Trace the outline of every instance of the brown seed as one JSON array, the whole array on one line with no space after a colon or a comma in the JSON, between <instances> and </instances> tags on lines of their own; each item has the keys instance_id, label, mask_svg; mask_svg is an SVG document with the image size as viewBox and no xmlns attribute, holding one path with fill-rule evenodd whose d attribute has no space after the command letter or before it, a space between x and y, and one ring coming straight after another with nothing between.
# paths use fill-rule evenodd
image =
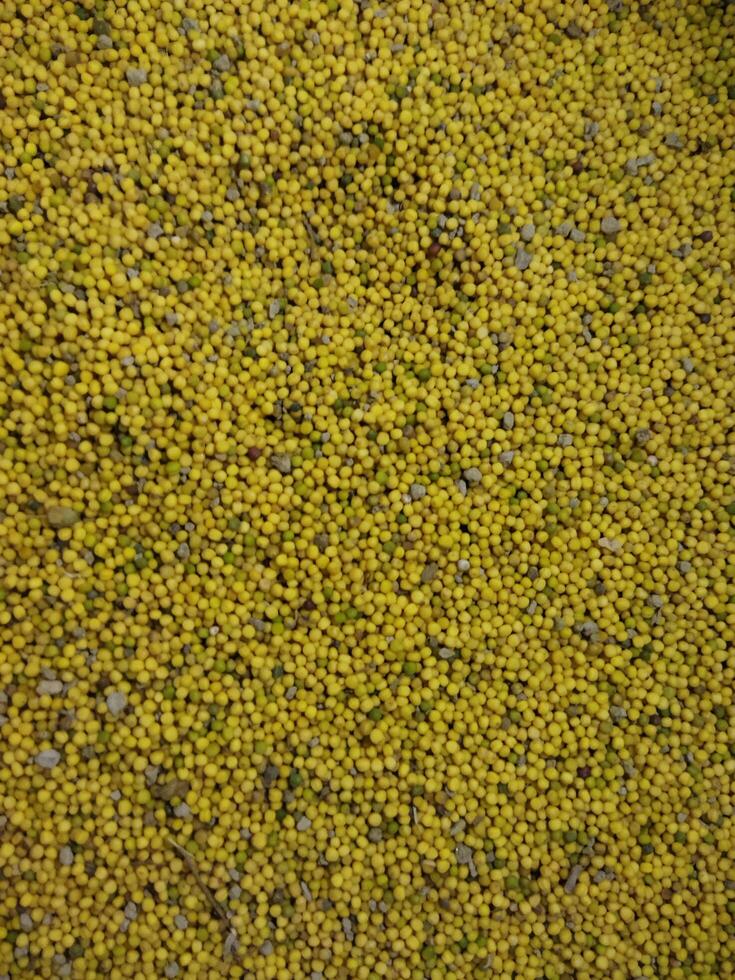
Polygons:
<instances>
[{"instance_id":1,"label":"brown seed","mask_svg":"<svg viewBox=\"0 0 735 980\"><path fill-rule=\"evenodd\" d=\"M432 242L432 244L427 248L426 253L429 258L433 258L439 255L441 250L441 246L439 242Z\"/></svg>"}]
</instances>

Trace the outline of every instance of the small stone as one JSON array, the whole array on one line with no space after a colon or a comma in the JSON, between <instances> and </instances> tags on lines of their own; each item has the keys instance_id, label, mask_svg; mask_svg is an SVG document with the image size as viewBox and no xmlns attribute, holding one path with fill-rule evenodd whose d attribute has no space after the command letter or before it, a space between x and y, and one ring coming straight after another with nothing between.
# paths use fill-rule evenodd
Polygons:
<instances>
[{"instance_id":1,"label":"small stone","mask_svg":"<svg viewBox=\"0 0 735 980\"><path fill-rule=\"evenodd\" d=\"M455 850L457 860L460 865L469 865L473 858L473 851L467 844L458 844Z\"/></svg>"},{"instance_id":2,"label":"small stone","mask_svg":"<svg viewBox=\"0 0 735 980\"><path fill-rule=\"evenodd\" d=\"M684 147L684 142L677 132L673 132L666 134L664 141L665 145L678 150Z\"/></svg>"},{"instance_id":3,"label":"small stone","mask_svg":"<svg viewBox=\"0 0 735 980\"><path fill-rule=\"evenodd\" d=\"M678 571L682 574L688 574L692 569L692 565L690 561L682 560L677 563L677 567Z\"/></svg>"},{"instance_id":4,"label":"small stone","mask_svg":"<svg viewBox=\"0 0 735 980\"><path fill-rule=\"evenodd\" d=\"M174 918L174 924L178 929L182 930L188 928L188 920L186 916L182 914L177 914Z\"/></svg>"},{"instance_id":5,"label":"small stone","mask_svg":"<svg viewBox=\"0 0 735 980\"><path fill-rule=\"evenodd\" d=\"M62 846L59 851L59 861L62 866L72 866L74 859L74 854L69 846Z\"/></svg>"},{"instance_id":6,"label":"small stone","mask_svg":"<svg viewBox=\"0 0 735 980\"><path fill-rule=\"evenodd\" d=\"M600 129L599 123L592 121L585 122L584 135L585 140L590 141L594 140L598 134Z\"/></svg>"},{"instance_id":7,"label":"small stone","mask_svg":"<svg viewBox=\"0 0 735 980\"><path fill-rule=\"evenodd\" d=\"M421 584L429 584L435 579L438 572L438 565L432 562L427 565L422 572L421 577Z\"/></svg>"},{"instance_id":8,"label":"small stone","mask_svg":"<svg viewBox=\"0 0 735 980\"><path fill-rule=\"evenodd\" d=\"M438 649L437 653L440 659L447 660L453 659L455 652L453 649L443 646Z\"/></svg>"},{"instance_id":9,"label":"small stone","mask_svg":"<svg viewBox=\"0 0 735 980\"><path fill-rule=\"evenodd\" d=\"M225 54L221 54L213 63L213 68L219 72L225 72L230 70L231 66L231 59Z\"/></svg>"},{"instance_id":10,"label":"small stone","mask_svg":"<svg viewBox=\"0 0 735 980\"><path fill-rule=\"evenodd\" d=\"M601 537L599 540L600 547L615 554L619 553L622 549L622 543L616 540L605 537Z\"/></svg>"},{"instance_id":11,"label":"small stone","mask_svg":"<svg viewBox=\"0 0 735 980\"><path fill-rule=\"evenodd\" d=\"M476 467L470 467L464 471L463 475L466 482L472 485L479 483L482 479L481 471Z\"/></svg>"},{"instance_id":12,"label":"small stone","mask_svg":"<svg viewBox=\"0 0 735 980\"><path fill-rule=\"evenodd\" d=\"M71 507L61 506L52 506L47 509L46 514L49 524L54 528L64 528L73 526L81 520L81 515Z\"/></svg>"},{"instance_id":13,"label":"small stone","mask_svg":"<svg viewBox=\"0 0 735 980\"><path fill-rule=\"evenodd\" d=\"M277 316L280 311L281 307L280 300L274 298L271 302L269 306L269 315L271 319Z\"/></svg>"},{"instance_id":14,"label":"small stone","mask_svg":"<svg viewBox=\"0 0 735 980\"><path fill-rule=\"evenodd\" d=\"M342 926L346 939L350 942L352 942L354 938L354 927L352 921L349 917L342 917Z\"/></svg>"},{"instance_id":15,"label":"small stone","mask_svg":"<svg viewBox=\"0 0 735 980\"><path fill-rule=\"evenodd\" d=\"M499 458L500 463L505 466L511 465L514 459L517 450L510 449L512 450L506 450L500 453Z\"/></svg>"},{"instance_id":16,"label":"small stone","mask_svg":"<svg viewBox=\"0 0 735 980\"><path fill-rule=\"evenodd\" d=\"M173 980L178 976L179 972L179 965L175 962L170 962L164 969L164 974L167 980Z\"/></svg>"},{"instance_id":17,"label":"small stone","mask_svg":"<svg viewBox=\"0 0 735 980\"><path fill-rule=\"evenodd\" d=\"M110 50L113 46L113 40L109 35L105 34L100 34L97 39L96 46L99 50Z\"/></svg>"},{"instance_id":18,"label":"small stone","mask_svg":"<svg viewBox=\"0 0 735 980\"><path fill-rule=\"evenodd\" d=\"M383 836L382 828L377 827L373 827L368 830L367 836L369 841L373 843L377 843L381 841Z\"/></svg>"},{"instance_id":19,"label":"small stone","mask_svg":"<svg viewBox=\"0 0 735 980\"><path fill-rule=\"evenodd\" d=\"M146 83L148 76L147 70L140 68L128 68L126 71L126 77L129 84L137 87Z\"/></svg>"},{"instance_id":20,"label":"small stone","mask_svg":"<svg viewBox=\"0 0 735 980\"><path fill-rule=\"evenodd\" d=\"M515 423L515 419L513 411L507 411L503 416L502 421L502 425L505 430L513 430Z\"/></svg>"},{"instance_id":21,"label":"small stone","mask_svg":"<svg viewBox=\"0 0 735 980\"><path fill-rule=\"evenodd\" d=\"M137 904L130 900L126 905L124 909L124 914L126 918L131 921L136 919L138 914L138 908Z\"/></svg>"},{"instance_id":22,"label":"small stone","mask_svg":"<svg viewBox=\"0 0 735 980\"><path fill-rule=\"evenodd\" d=\"M148 231L148 235L150 238L157 239L163 235L163 228L160 223L154 222L149 226Z\"/></svg>"},{"instance_id":23,"label":"small stone","mask_svg":"<svg viewBox=\"0 0 735 980\"><path fill-rule=\"evenodd\" d=\"M127 699L124 693L115 691L109 694L106 699L106 704L108 709L115 718L125 710L127 703Z\"/></svg>"},{"instance_id":24,"label":"small stone","mask_svg":"<svg viewBox=\"0 0 735 980\"><path fill-rule=\"evenodd\" d=\"M302 880L300 883L301 890L303 894L307 901L312 901L312 894L306 882ZM368 838L370 838L370 832L368 832Z\"/></svg>"},{"instance_id":25,"label":"small stone","mask_svg":"<svg viewBox=\"0 0 735 980\"><path fill-rule=\"evenodd\" d=\"M39 752L36 756L35 759L36 764L45 769L52 769L59 764L61 757L60 753L54 749L50 749Z\"/></svg>"},{"instance_id":26,"label":"small stone","mask_svg":"<svg viewBox=\"0 0 735 980\"><path fill-rule=\"evenodd\" d=\"M61 693L63 690L63 683L58 680L41 680L37 686L37 693L40 695L55 695Z\"/></svg>"},{"instance_id":27,"label":"small stone","mask_svg":"<svg viewBox=\"0 0 735 980\"><path fill-rule=\"evenodd\" d=\"M160 770L160 766L155 766L149 765L144 769L144 773L146 781L149 786L155 783L159 774Z\"/></svg>"},{"instance_id":28,"label":"small stone","mask_svg":"<svg viewBox=\"0 0 735 980\"><path fill-rule=\"evenodd\" d=\"M583 869L581 864L577 864L573 866L565 884L564 889L567 894L573 894L576 889L577 885Z\"/></svg>"},{"instance_id":29,"label":"small stone","mask_svg":"<svg viewBox=\"0 0 735 980\"><path fill-rule=\"evenodd\" d=\"M260 947L260 953L265 956L269 956L272 955L274 949L273 944L270 940L266 940Z\"/></svg>"},{"instance_id":30,"label":"small stone","mask_svg":"<svg viewBox=\"0 0 735 980\"><path fill-rule=\"evenodd\" d=\"M606 868L603 868L596 872L593 878L593 881L595 884L599 884L605 881L615 880L615 876L614 872Z\"/></svg>"},{"instance_id":31,"label":"small stone","mask_svg":"<svg viewBox=\"0 0 735 980\"><path fill-rule=\"evenodd\" d=\"M312 825L312 821L306 816L301 816L296 825L296 831L303 832L309 829Z\"/></svg>"},{"instance_id":32,"label":"small stone","mask_svg":"<svg viewBox=\"0 0 735 980\"><path fill-rule=\"evenodd\" d=\"M601 228L602 233L607 236L612 236L618 233L621 229L621 222L615 217L611 215L607 215L602 219Z\"/></svg>"},{"instance_id":33,"label":"small stone","mask_svg":"<svg viewBox=\"0 0 735 980\"><path fill-rule=\"evenodd\" d=\"M535 234L536 229L534 223L527 223L521 227L520 231L520 235L523 241L527 243L531 242Z\"/></svg>"},{"instance_id":34,"label":"small stone","mask_svg":"<svg viewBox=\"0 0 735 980\"><path fill-rule=\"evenodd\" d=\"M421 499L425 496L427 492L427 488L421 484L415 483L410 486L409 492L411 499L415 501Z\"/></svg>"},{"instance_id":35,"label":"small stone","mask_svg":"<svg viewBox=\"0 0 735 980\"><path fill-rule=\"evenodd\" d=\"M533 258L532 254L526 251L523 247L519 246L516 250L515 259L515 267L520 271L525 271L531 264Z\"/></svg>"},{"instance_id":36,"label":"small stone","mask_svg":"<svg viewBox=\"0 0 735 980\"><path fill-rule=\"evenodd\" d=\"M576 228L572 228L570 232L569 236L572 241L576 243L580 243L584 241L586 237L584 232Z\"/></svg>"},{"instance_id":37,"label":"small stone","mask_svg":"<svg viewBox=\"0 0 735 980\"><path fill-rule=\"evenodd\" d=\"M460 559L457 563L457 567L458 571L464 573L470 570L470 562L465 559Z\"/></svg>"},{"instance_id":38,"label":"small stone","mask_svg":"<svg viewBox=\"0 0 735 980\"><path fill-rule=\"evenodd\" d=\"M599 631L597 624L590 620L591 621L585 621L581 626L579 631L582 636L587 639L595 639Z\"/></svg>"},{"instance_id":39,"label":"small stone","mask_svg":"<svg viewBox=\"0 0 735 980\"><path fill-rule=\"evenodd\" d=\"M572 445L573 441L573 436L568 433L563 433L559 435L557 441L558 445L564 447L568 447Z\"/></svg>"},{"instance_id":40,"label":"small stone","mask_svg":"<svg viewBox=\"0 0 735 980\"><path fill-rule=\"evenodd\" d=\"M689 357L684 357L681 362L683 370L688 374L694 372L694 363Z\"/></svg>"},{"instance_id":41,"label":"small stone","mask_svg":"<svg viewBox=\"0 0 735 980\"><path fill-rule=\"evenodd\" d=\"M662 114L663 109L662 102L655 100L653 100L651 105L653 114L656 118L660 118Z\"/></svg>"},{"instance_id":42,"label":"small stone","mask_svg":"<svg viewBox=\"0 0 735 980\"><path fill-rule=\"evenodd\" d=\"M271 763L267 763L264 769L261 777L263 785L266 789L270 789L274 785L277 780L279 775L279 771L278 767Z\"/></svg>"},{"instance_id":43,"label":"small stone","mask_svg":"<svg viewBox=\"0 0 735 980\"><path fill-rule=\"evenodd\" d=\"M283 453L273 453L270 458L270 465L283 475L289 475L292 467L290 455Z\"/></svg>"}]
</instances>

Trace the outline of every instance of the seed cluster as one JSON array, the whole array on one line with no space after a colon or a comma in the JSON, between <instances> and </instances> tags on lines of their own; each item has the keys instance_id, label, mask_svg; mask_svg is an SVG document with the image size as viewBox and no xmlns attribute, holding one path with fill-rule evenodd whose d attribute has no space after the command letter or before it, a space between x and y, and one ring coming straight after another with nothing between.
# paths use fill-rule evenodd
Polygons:
<instances>
[{"instance_id":1,"label":"seed cluster","mask_svg":"<svg viewBox=\"0 0 735 980\"><path fill-rule=\"evenodd\" d=\"M344 980L724 978L735 975L735 488L735 217L735 6L686 0L247 0L17 0L0 9L0 975L16 977Z\"/></svg>"}]
</instances>

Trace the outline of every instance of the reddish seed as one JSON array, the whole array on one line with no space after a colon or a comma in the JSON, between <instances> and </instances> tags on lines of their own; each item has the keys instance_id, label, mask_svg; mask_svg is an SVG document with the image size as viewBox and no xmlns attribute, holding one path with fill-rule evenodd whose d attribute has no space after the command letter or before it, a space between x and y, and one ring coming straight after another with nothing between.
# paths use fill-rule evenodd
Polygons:
<instances>
[{"instance_id":1,"label":"reddish seed","mask_svg":"<svg viewBox=\"0 0 735 980\"><path fill-rule=\"evenodd\" d=\"M257 460L261 456L262 452L261 448L255 447L250 447L247 452L248 457L252 460Z\"/></svg>"},{"instance_id":2,"label":"reddish seed","mask_svg":"<svg viewBox=\"0 0 735 980\"><path fill-rule=\"evenodd\" d=\"M434 258L440 253L441 249L441 245L437 242L433 242L427 249L427 256L430 258Z\"/></svg>"}]
</instances>

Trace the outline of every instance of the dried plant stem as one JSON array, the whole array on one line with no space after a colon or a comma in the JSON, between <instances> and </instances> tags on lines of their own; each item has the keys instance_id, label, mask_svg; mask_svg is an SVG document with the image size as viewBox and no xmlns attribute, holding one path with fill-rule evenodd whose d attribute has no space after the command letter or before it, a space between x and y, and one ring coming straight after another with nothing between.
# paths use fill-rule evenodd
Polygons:
<instances>
[{"instance_id":1,"label":"dried plant stem","mask_svg":"<svg viewBox=\"0 0 735 980\"><path fill-rule=\"evenodd\" d=\"M191 873L207 902L214 917L221 923L224 935L225 955L236 956L239 948L239 940L229 912L217 899L209 886L203 878L194 857L180 844L169 837L169 843L172 848L184 862Z\"/></svg>"}]
</instances>

